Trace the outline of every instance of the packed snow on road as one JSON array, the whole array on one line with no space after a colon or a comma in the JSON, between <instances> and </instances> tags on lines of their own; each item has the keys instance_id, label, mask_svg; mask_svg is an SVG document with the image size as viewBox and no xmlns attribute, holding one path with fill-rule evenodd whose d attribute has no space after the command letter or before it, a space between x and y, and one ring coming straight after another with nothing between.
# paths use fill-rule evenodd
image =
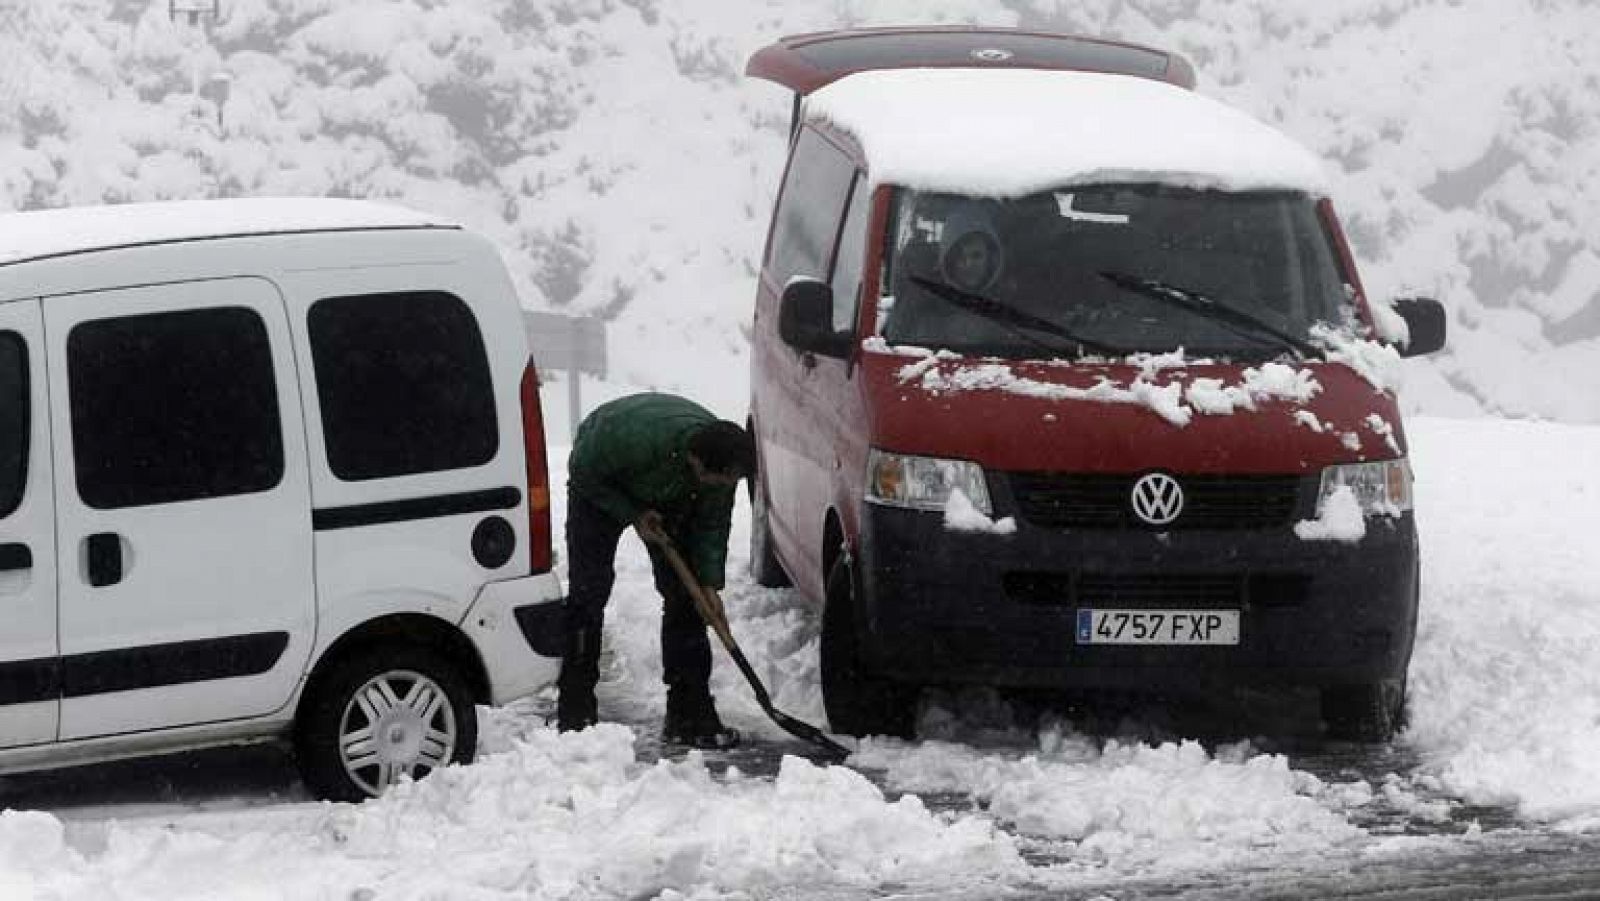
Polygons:
<instances>
[{"instance_id":1,"label":"packed snow on road","mask_svg":"<svg viewBox=\"0 0 1600 901\"><path fill-rule=\"evenodd\" d=\"M360 806L245 798L197 806L161 803L0 812L0 898L610 898L865 897L891 891L940 897L1071 892L1110 893L1133 883L1201 884L1246 873L1346 880L1393 862L1469 859L1508 842L1600 829L1600 588L1592 574L1600 552L1600 430L1591 427L1421 418L1411 424L1424 564L1424 597L1411 679L1410 727L1392 748L1363 754L1270 738L1187 739L1182 713L1156 711L1090 730L1068 712L1046 713L1035 727L1016 726L1004 700L982 692L925 697L919 742L866 739L844 766L826 766L764 718L734 667L720 659L713 681L725 718L752 738L751 747L726 755L663 755L655 736L662 710L656 600L642 548L625 541L607 639L601 713L613 723L563 736L546 723L548 697L486 713L479 758ZM817 676L817 622L788 590L761 589L740 578L726 594L736 633L783 710L824 722ZM733 544L736 558L749 520L742 505Z\"/></svg>"}]
</instances>

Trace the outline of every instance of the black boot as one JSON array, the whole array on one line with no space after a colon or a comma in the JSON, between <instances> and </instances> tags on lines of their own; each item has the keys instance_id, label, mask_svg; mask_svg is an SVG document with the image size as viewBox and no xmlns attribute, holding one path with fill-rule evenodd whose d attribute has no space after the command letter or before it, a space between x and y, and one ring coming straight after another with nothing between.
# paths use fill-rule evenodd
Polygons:
<instances>
[{"instance_id":1,"label":"black boot","mask_svg":"<svg viewBox=\"0 0 1600 901\"><path fill-rule=\"evenodd\" d=\"M738 731L723 725L716 711L714 701L707 690L691 691L671 687L668 692L666 716L662 732L663 742L702 749L727 749L739 745L741 737Z\"/></svg>"},{"instance_id":2,"label":"black boot","mask_svg":"<svg viewBox=\"0 0 1600 901\"><path fill-rule=\"evenodd\" d=\"M569 628L565 657L558 683L557 724L560 732L578 731L598 723L597 701L594 692L598 679L598 665L600 652L601 628L594 626Z\"/></svg>"}]
</instances>

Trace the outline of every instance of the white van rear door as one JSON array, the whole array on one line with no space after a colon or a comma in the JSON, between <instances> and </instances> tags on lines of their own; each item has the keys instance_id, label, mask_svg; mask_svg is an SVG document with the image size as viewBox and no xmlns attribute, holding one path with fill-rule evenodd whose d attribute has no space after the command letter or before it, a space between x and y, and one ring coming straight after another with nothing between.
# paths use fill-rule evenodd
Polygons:
<instances>
[{"instance_id":1,"label":"white van rear door","mask_svg":"<svg viewBox=\"0 0 1600 901\"><path fill-rule=\"evenodd\" d=\"M61 672L62 679L61 738L72 739L267 715L289 702L309 653L315 620L310 501L303 422L289 330L281 296L266 279L230 278L44 298L57 474Z\"/></svg>"},{"instance_id":2,"label":"white van rear door","mask_svg":"<svg viewBox=\"0 0 1600 901\"><path fill-rule=\"evenodd\" d=\"M44 365L42 317L37 299L0 303L0 624L0 748L46 743L56 739L59 704L59 679L56 619L55 541L51 479L52 468L47 411L47 387Z\"/></svg>"}]
</instances>

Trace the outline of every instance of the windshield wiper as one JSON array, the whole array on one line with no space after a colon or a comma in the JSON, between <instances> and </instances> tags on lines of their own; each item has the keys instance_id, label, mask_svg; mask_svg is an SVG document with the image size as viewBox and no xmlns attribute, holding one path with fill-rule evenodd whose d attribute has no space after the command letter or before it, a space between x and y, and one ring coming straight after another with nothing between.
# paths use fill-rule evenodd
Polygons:
<instances>
[{"instance_id":1,"label":"windshield wiper","mask_svg":"<svg viewBox=\"0 0 1600 901\"><path fill-rule=\"evenodd\" d=\"M1175 286L1157 279L1143 278L1113 270L1100 270L1098 275L1115 285L1153 299L1208 318L1240 336L1260 340L1268 339L1308 359L1320 356L1319 350L1305 339L1297 337L1254 314L1225 303L1200 292Z\"/></svg>"},{"instance_id":2,"label":"windshield wiper","mask_svg":"<svg viewBox=\"0 0 1600 901\"><path fill-rule=\"evenodd\" d=\"M1021 329L1047 334L1078 345L1080 355L1085 349L1111 355L1125 355L1128 350L1096 340L1084 338L1059 324L984 296L919 276L912 275L910 280L940 299L956 307L1005 326L1015 336L1046 351L1057 352L1064 348L1051 346L1025 333Z\"/></svg>"}]
</instances>

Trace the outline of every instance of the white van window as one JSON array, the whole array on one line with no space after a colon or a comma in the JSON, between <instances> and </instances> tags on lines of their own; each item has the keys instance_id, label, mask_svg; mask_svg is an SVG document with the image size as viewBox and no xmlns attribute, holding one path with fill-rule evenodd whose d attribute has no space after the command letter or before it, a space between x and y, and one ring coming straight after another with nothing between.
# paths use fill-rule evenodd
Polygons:
<instances>
[{"instance_id":1,"label":"white van window","mask_svg":"<svg viewBox=\"0 0 1600 901\"><path fill-rule=\"evenodd\" d=\"M14 332L0 332L0 519L8 516L20 506L25 490L30 429L28 363L26 347L20 335Z\"/></svg>"},{"instance_id":2,"label":"white van window","mask_svg":"<svg viewBox=\"0 0 1600 901\"><path fill-rule=\"evenodd\" d=\"M459 298L446 292L426 291L336 297L317 301L308 312L308 326L329 467L339 480L358 481L480 466L496 457L499 439L492 380L480 329L471 309Z\"/></svg>"},{"instance_id":3,"label":"white van window","mask_svg":"<svg viewBox=\"0 0 1600 901\"><path fill-rule=\"evenodd\" d=\"M68 379L76 477L79 494L90 508L112 509L261 492L277 486L284 473L282 433L269 339L264 322L253 309L221 307L137 315L89 321L73 327L67 338Z\"/></svg>"},{"instance_id":4,"label":"white van window","mask_svg":"<svg viewBox=\"0 0 1600 901\"><path fill-rule=\"evenodd\" d=\"M854 171L854 165L841 151L814 131L805 128L797 140L790 166L777 206L768 271L781 286L797 275L825 280L832 262L831 257Z\"/></svg>"}]
</instances>

